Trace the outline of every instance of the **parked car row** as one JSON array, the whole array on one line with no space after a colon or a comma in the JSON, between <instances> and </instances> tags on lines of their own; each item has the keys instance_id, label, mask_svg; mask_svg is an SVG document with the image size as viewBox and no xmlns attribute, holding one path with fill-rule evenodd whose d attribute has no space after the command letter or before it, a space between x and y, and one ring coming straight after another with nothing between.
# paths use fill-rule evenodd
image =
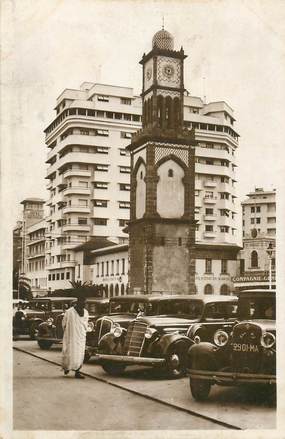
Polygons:
<instances>
[{"instance_id":1,"label":"parked car row","mask_svg":"<svg viewBox=\"0 0 285 439\"><path fill-rule=\"evenodd\" d=\"M129 365L141 365L154 367L169 378L178 378L188 373L192 396L199 401L207 398L212 385L234 385L248 383L276 384L276 355L275 292L267 290L253 290L240 292L238 297L234 296L212 295L207 296L191 295L133 295L114 297L110 299L87 299L86 306L89 313L89 322L86 343L85 362L93 357L109 375L120 375ZM76 298L44 298L31 301L22 320L22 330L36 338L40 349L49 349L55 343L61 343L63 337L62 320L65 310L75 302ZM16 312L12 328L17 327Z\"/></svg>"}]
</instances>

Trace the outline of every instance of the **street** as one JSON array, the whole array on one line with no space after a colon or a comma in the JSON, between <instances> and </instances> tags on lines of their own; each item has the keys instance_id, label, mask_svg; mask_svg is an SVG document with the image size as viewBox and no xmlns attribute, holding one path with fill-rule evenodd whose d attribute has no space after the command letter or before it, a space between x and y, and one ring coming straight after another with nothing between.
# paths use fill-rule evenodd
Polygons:
<instances>
[{"instance_id":1,"label":"street","mask_svg":"<svg viewBox=\"0 0 285 439\"><path fill-rule=\"evenodd\" d=\"M188 378L177 380L166 380L154 375L151 369L129 367L121 377L110 377L92 360L83 366L82 371L86 376L86 380L75 380L72 375L64 376L60 368L61 354L61 345L55 345L48 351L41 350L35 341L22 339L14 342L14 430L126 430L217 429L231 428L240 429L268 429L275 428L276 418L276 410L275 406L263 389L259 389L260 397L256 400L256 393L242 388L213 386L209 399L202 403L196 402L190 395Z\"/></svg>"}]
</instances>

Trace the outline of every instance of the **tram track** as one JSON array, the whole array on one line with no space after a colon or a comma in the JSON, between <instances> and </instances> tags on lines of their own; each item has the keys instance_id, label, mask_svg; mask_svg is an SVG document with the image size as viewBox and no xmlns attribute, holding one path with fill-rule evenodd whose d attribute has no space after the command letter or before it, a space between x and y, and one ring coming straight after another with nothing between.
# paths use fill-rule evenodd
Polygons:
<instances>
[{"instance_id":1,"label":"tram track","mask_svg":"<svg viewBox=\"0 0 285 439\"><path fill-rule=\"evenodd\" d=\"M215 419L210 416L200 413L195 410L182 407L174 403L167 401L161 399L152 395L147 394L143 392L132 389L123 384L117 383L110 380L111 379L96 376L87 372L81 371L82 375L95 380L125 391L138 396L146 399L163 405L168 407L188 414L207 421L220 426L227 429L242 430L242 428L236 425L230 423ZM45 362L61 367L60 362L45 358L37 354L26 349L14 346L13 349L39 359Z\"/></svg>"}]
</instances>

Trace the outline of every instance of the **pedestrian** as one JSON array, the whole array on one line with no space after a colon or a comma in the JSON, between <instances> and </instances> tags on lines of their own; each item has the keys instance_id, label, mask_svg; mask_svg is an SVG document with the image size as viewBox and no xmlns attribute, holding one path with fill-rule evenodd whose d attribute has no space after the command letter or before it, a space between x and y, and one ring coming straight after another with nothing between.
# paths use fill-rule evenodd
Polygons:
<instances>
[{"instance_id":1,"label":"pedestrian","mask_svg":"<svg viewBox=\"0 0 285 439\"><path fill-rule=\"evenodd\" d=\"M88 312L85 308L86 297L80 296L75 305L66 310L62 322L64 333L63 337L62 358L62 364L65 376L71 370L75 371L75 378L86 378L79 373L83 363L85 353L86 335L88 324Z\"/></svg>"}]
</instances>

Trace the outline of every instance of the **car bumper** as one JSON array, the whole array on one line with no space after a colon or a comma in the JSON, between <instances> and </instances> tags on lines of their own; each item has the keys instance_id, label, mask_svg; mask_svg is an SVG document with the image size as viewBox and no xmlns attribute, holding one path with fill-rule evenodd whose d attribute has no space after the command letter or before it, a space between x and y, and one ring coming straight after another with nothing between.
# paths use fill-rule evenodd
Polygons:
<instances>
[{"instance_id":1,"label":"car bumper","mask_svg":"<svg viewBox=\"0 0 285 439\"><path fill-rule=\"evenodd\" d=\"M221 372L198 370L188 369L187 373L189 377L194 379L209 380L216 384L230 384L234 385L237 384L249 383L264 384L276 384L276 376L267 374L260 374L232 372Z\"/></svg>"},{"instance_id":2,"label":"car bumper","mask_svg":"<svg viewBox=\"0 0 285 439\"><path fill-rule=\"evenodd\" d=\"M119 355L97 354L95 354L95 359L99 360L100 361L106 361L119 362L124 364L145 365L152 366L157 365L161 365L165 364L166 360L162 358L137 357L133 356Z\"/></svg>"}]
</instances>

